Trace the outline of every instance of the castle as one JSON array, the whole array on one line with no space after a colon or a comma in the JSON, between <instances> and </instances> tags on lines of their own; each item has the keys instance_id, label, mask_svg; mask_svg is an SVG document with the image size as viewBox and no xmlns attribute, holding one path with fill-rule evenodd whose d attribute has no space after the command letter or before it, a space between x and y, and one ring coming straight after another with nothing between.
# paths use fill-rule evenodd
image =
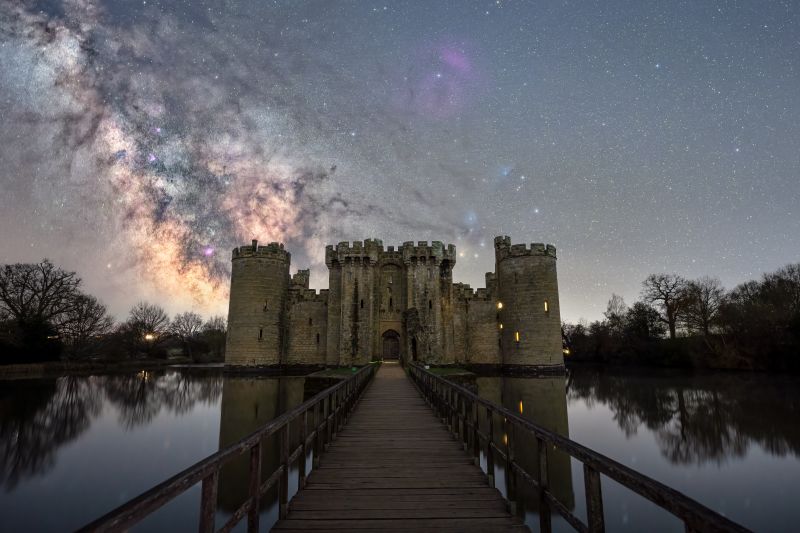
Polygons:
<instances>
[{"instance_id":1,"label":"castle","mask_svg":"<svg viewBox=\"0 0 800 533\"><path fill-rule=\"evenodd\" d=\"M540 244L512 244L509 236L494 238L496 272L486 274L486 288L473 289L467 284L453 283L452 272L456 262L456 247L437 241L404 242L401 247L384 247L381 240L372 239L326 246L326 264L329 270L329 289L317 291L309 288L309 270L301 270L290 276L290 254L279 242L259 246L257 241L233 250L228 329L225 363L232 367L309 365L340 366L361 365L377 359L396 359L436 364L482 365L551 372L563 372L563 363L555 246Z\"/></svg>"}]
</instances>

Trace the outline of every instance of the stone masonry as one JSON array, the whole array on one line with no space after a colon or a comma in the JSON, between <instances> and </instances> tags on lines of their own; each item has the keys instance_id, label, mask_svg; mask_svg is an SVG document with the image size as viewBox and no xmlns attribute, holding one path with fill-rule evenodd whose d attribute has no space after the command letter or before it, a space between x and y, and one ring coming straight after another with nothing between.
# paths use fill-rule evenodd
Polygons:
<instances>
[{"instance_id":1,"label":"stone masonry","mask_svg":"<svg viewBox=\"0 0 800 533\"><path fill-rule=\"evenodd\" d=\"M233 250L226 365L238 367L292 365L347 366L364 364L375 359L397 359L437 364L484 365L527 368L538 371L562 371L563 367L555 246L540 244L511 244L509 237L495 237L495 273L486 273L486 288L472 289L467 284L453 283L452 272L456 262L456 247L437 241L404 242L402 246L385 248L380 240L371 239L326 246L326 264L329 270L329 289L317 291L309 288L309 270L301 270L290 277L290 255L280 243L244 246Z\"/></svg>"}]
</instances>

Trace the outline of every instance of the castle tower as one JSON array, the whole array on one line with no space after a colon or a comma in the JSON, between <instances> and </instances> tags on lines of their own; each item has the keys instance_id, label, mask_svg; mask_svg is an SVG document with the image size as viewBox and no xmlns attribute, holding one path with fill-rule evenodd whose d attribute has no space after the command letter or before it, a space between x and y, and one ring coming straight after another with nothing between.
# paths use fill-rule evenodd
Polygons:
<instances>
[{"instance_id":1,"label":"castle tower","mask_svg":"<svg viewBox=\"0 0 800 533\"><path fill-rule=\"evenodd\" d=\"M286 340L285 324L289 282L290 255L281 244L273 242L265 246L258 246L257 240L252 240L252 246L243 246L233 250L231 284L225 361L226 365L246 366L267 365L281 364Z\"/></svg>"},{"instance_id":2,"label":"castle tower","mask_svg":"<svg viewBox=\"0 0 800 533\"><path fill-rule=\"evenodd\" d=\"M563 359L556 265L556 250L554 246L535 243L529 248L524 244L511 245L509 236L495 237L498 326L501 330L501 364L515 366L529 366L544 370L557 370L563 367Z\"/></svg>"},{"instance_id":3,"label":"castle tower","mask_svg":"<svg viewBox=\"0 0 800 533\"><path fill-rule=\"evenodd\" d=\"M383 250L382 240L369 239L365 241L341 242L336 246L326 246L326 264L329 269L327 364L335 366L359 365L368 363L374 355L375 339L379 317L378 297L376 280L379 274L377 270L379 257Z\"/></svg>"},{"instance_id":4,"label":"castle tower","mask_svg":"<svg viewBox=\"0 0 800 533\"><path fill-rule=\"evenodd\" d=\"M445 246L441 241L433 241L429 247L427 241L419 241L415 247L411 240L402 244L402 257L406 272L407 302L408 310L413 312L414 319L406 324L408 330L407 347L406 352L411 360L430 362L450 363L454 362L453 298L452 279L452 270L456 260L456 251L454 245Z\"/></svg>"}]
</instances>

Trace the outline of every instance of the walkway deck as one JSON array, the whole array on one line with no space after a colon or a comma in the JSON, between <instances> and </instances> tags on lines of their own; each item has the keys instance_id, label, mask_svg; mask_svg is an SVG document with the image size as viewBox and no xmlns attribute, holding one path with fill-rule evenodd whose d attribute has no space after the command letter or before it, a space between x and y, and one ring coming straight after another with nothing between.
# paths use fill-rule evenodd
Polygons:
<instances>
[{"instance_id":1,"label":"walkway deck","mask_svg":"<svg viewBox=\"0 0 800 533\"><path fill-rule=\"evenodd\" d=\"M276 524L274 530L356 530L360 532L393 530L480 531L530 531L510 515L499 491L488 486L487 478L436 417L398 364L384 363L354 411L350 420L320 460L320 467L309 475L306 487L290 501L288 517Z\"/></svg>"}]
</instances>

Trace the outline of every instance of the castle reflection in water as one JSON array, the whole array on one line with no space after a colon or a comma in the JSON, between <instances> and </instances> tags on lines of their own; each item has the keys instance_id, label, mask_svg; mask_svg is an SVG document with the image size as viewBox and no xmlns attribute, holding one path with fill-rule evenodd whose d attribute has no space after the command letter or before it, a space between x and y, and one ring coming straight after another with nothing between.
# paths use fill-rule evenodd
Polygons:
<instances>
[{"instance_id":1,"label":"castle reflection in water","mask_svg":"<svg viewBox=\"0 0 800 533\"><path fill-rule=\"evenodd\" d=\"M68 376L46 379L0 380L0 511L5 529L53 531L77 528L160 481L249 433L329 386L333 381L307 377L223 377L221 369L194 369L144 371L118 375ZM780 494L795 494L800 471L800 426L791 421L800 419L800 379L753 374L690 375L662 372L637 373L574 369L567 377L527 378L473 376L460 381L481 396L539 424L608 455L635 467L755 529L774 529L775 524L800 522L800 509ZM583 513L581 472L558 450L548 450L548 476L552 493L567 507ZM246 500L248 467L245 455L227 465L221 474L218 524ZM612 483L603 487L609 514L624 507L627 524L653 523L650 508L636 508L628 493L615 494ZM163 509L162 517L154 516L151 530L178 520L197 520L197 499L189 497ZM533 438L511 434L518 461L535 477L538 451ZM277 441L265 441L261 479L271 474L278 464ZM267 525L277 517L275 488L262 500L262 524ZM521 486L528 523L536 523L537 497L531 489ZM496 486L505 492L505 466L498 459L495 472ZM495 420L495 442L502 448L505 434L503 420ZM59 502L46 514L36 512L37 501ZM290 475L290 492L296 490L297 468ZM298 443L299 427L292 428L292 446Z\"/></svg>"}]
</instances>

